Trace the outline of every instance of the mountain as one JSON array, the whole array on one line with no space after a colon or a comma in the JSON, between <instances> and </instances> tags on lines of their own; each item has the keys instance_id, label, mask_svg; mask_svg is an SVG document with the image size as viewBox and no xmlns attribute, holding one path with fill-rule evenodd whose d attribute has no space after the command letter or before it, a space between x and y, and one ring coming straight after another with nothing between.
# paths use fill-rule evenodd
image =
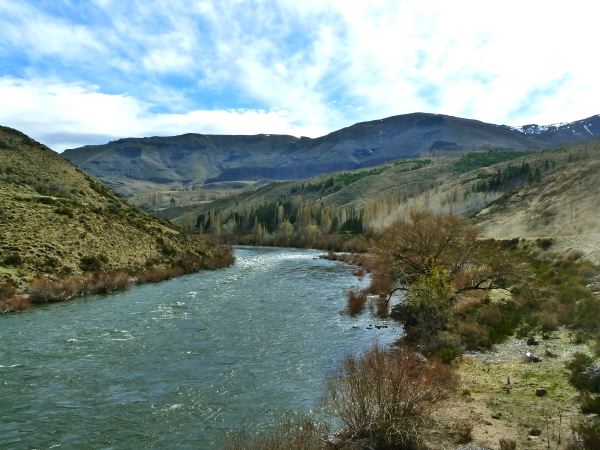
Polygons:
<instances>
[{"instance_id":1,"label":"mountain","mask_svg":"<svg viewBox=\"0 0 600 450\"><path fill-rule=\"evenodd\" d=\"M202 240L188 237L171 223L157 219L130 205L98 181L61 157L55 152L13 129L0 126L0 284L11 281L23 286L37 276L51 276L76 275L88 271L123 271L132 274L153 266L167 266L185 255L206 254L212 250Z\"/></svg>"},{"instance_id":2,"label":"mountain","mask_svg":"<svg viewBox=\"0 0 600 450\"><path fill-rule=\"evenodd\" d=\"M557 145L577 142L600 137L600 115L596 115L585 119L568 123L562 123L550 125L542 125L530 124L514 129L528 136L534 137L548 145Z\"/></svg>"},{"instance_id":3,"label":"mountain","mask_svg":"<svg viewBox=\"0 0 600 450\"><path fill-rule=\"evenodd\" d=\"M564 132L563 128L547 128L531 125L520 129L438 114L413 113L353 125L315 139L280 135L230 136L193 134L169 137L127 138L101 145L93 145L65 151L63 156L125 196L157 191L190 189L201 187L207 189L240 189L261 180L278 180L301 179L336 171L363 168L398 159L451 153L456 151L482 149L543 149L555 144L590 137L579 130L585 130L584 123L574 132ZM597 116L590 119L593 128L600 130Z\"/></svg>"}]
</instances>

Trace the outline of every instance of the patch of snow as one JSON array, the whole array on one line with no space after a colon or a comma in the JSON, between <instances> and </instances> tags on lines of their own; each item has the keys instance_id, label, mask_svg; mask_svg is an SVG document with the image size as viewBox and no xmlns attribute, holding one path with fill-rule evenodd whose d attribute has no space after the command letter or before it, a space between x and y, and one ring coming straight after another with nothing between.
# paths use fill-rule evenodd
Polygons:
<instances>
[{"instance_id":1,"label":"patch of snow","mask_svg":"<svg viewBox=\"0 0 600 450\"><path fill-rule=\"evenodd\" d=\"M583 124L583 128L592 136L594 136L594 132L593 134L589 129L588 126L584 125Z\"/></svg>"}]
</instances>

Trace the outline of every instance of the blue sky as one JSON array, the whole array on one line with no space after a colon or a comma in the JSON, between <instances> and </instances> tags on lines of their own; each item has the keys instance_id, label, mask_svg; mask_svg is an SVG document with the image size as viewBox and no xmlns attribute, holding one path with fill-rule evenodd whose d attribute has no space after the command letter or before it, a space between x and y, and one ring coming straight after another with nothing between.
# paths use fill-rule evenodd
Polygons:
<instances>
[{"instance_id":1,"label":"blue sky","mask_svg":"<svg viewBox=\"0 0 600 450\"><path fill-rule=\"evenodd\" d=\"M600 9L597 3L583 0L559 1L439 1L227 0L215 1L37 0L0 0L0 124L15 127L57 150L129 136L172 135L188 132L239 134L272 133L317 136L357 122L417 111L441 113L512 125L572 121L600 113L600 67L597 56L597 19Z\"/></svg>"}]
</instances>

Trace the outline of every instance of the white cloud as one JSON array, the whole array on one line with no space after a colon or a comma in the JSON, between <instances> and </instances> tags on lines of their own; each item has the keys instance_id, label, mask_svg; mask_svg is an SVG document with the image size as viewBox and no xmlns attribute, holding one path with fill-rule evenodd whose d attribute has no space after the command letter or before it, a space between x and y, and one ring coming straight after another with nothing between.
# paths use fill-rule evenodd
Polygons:
<instances>
[{"instance_id":1,"label":"white cloud","mask_svg":"<svg viewBox=\"0 0 600 450\"><path fill-rule=\"evenodd\" d=\"M103 143L116 138L182 134L192 132L207 134L254 134L263 133L317 136L324 133L323 129L297 123L286 111L237 109L231 110L192 110L181 114L152 112L152 105L138 100L128 95L110 95L99 92L98 87L78 84L63 84L57 81L45 80L25 80L5 77L0 79L0 96L2 103L0 110L0 123L20 130L57 151L92 143Z\"/></svg>"},{"instance_id":2,"label":"white cloud","mask_svg":"<svg viewBox=\"0 0 600 450\"><path fill-rule=\"evenodd\" d=\"M2 88L20 101L0 97L2 123L22 124L41 136L50 136L59 149L67 145L56 140L60 135L113 137L153 134L175 134L188 131L234 133L279 132L313 135L365 120L418 111L437 112L514 125L576 120L599 112L600 89L595 32L600 3L578 0L568 2L507 0L502 2L390 0L353 1L323 0L262 0L250 3L232 0L122 2L114 0L97 0L88 15L102 18L85 24L43 12L33 3L0 1L0 27L4 33L0 48L0 63L9 68L15 51L30 59L19 71L0 70Z\"/></svg>"}]
</instances>

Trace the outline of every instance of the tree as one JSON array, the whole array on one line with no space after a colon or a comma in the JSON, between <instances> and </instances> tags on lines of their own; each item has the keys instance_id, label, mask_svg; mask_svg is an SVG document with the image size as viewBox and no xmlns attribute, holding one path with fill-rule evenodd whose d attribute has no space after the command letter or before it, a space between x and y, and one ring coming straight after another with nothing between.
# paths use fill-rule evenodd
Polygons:
<instances>
[{"instance_id":1,"label":"tree","mask_svg":"<svg viewBox=\"0 0 600 450\"><path fill-rule=\"evenodd\" d=\"M405 300L392 308L392 315L405 323L406 339L419 341L428 349L438 348L442 341L440 332L447 329L455 301L461 292L477 289L488 290L504 285L511 272L511 259L502 246L493 241L478 240L477 229L465 219L454 216L411 210L406 221L395 225L384 231L377 240L373 251L376 261L372 280L387 278L393 282L387 286L383 283L379 289L389 289L389 292L376 292L387 295L388 304L394 291L406 290ZM376 283L372 282L372 293Z\"/></svg>"}]
</instances>

